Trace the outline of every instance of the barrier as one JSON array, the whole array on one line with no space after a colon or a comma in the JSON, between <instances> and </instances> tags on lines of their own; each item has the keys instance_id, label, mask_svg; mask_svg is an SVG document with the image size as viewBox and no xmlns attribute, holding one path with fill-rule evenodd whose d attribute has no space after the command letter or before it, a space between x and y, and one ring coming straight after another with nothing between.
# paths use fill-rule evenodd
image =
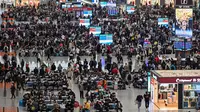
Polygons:
<instances>
[{"instance_id":1,"label":"barrier","mask_svg":"<svg viewBox=\"0 0 200 112\"><path fill-rule=\"evenodd\" d=\"M16 53L14 52L8 52L7 54L10 56L16 56ZM7 53L4 52L0 52L0 56L3 56Z\"/></svg>"},{"instance_id":2,"label":"barrier","mask_svg":"<svg viewBox=\"0 0 200 112\"><path fill-rule=\"evenodd\" d=\"M5 112L18 112L18 108L16 107L3 107L5 108L4 111Z\"/></svg>"},{"instance_id":3,"label":"barrier","mask_svg":"<svg viewBox=\"0 0 200 112\"><path fill-rule=\"evenodd\" d=\"M3 107L0 107L0 112L3 112Z\"/></svg>"},{"instance_id":4,"label":"barrier","mask_svg":"<svg viewBox=\"0 0 200 112\"><path fill-rule=\"evenodd\" d=\"M3 89L4 87L4 82L1 82L0 84L0 88Z\"/></svg>"}]
</instances>

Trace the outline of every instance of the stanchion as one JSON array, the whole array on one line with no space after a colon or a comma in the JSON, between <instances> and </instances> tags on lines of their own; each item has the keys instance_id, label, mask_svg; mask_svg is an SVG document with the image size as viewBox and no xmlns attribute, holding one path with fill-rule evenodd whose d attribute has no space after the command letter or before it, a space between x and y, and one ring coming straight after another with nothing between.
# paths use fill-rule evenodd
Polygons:
<instances>
[{"instance_id":1,"label":"stanchion","mask_svg":"<svg viewBox=\"0 0 200 112\"><path fill-rule=\"evenodd\" d=\"M19 94L19 91L17 85L18 85L16 81L16 86L15 84L16 88L16 96L20 95Z\"/></svg>"},{"instance_id":2,"label":"stanchion","mask_svg":"<svg viewBox=\"0 0 200 112\"><path fill-rule=\"evenodd\" d=\"M17 107L17 112L19 112L19 107Z\"/></svg>"},{"instance_id":3,"label":"stanchion","mask_svg":"<svg viewBox=\"0 0 200 112\"><path fill-rule=\"evenodd\" d=\"M5 107L3 107L3 112L5 112Z\"/></svg>"},{"instance_id":4,"label":"stanchion","mask_svg":"<svg viewBox=\"0 0 200 112\"><path fill-rule=\"evenodd\" d=\"M4 92L4 97L6 97L6 84L5 80L3 80L3 84Z\"/></svg>"}]
</instances>

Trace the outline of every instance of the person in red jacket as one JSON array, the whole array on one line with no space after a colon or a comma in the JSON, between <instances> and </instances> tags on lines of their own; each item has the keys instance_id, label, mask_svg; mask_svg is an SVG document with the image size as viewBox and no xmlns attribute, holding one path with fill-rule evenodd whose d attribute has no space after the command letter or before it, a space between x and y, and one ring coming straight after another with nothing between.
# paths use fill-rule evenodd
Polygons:
<instances>
[{"instance_id":1,"label":"person in red jacket","mask_svg":"<svg viewBox=\"0 0 200 112\"><path fill-rule=\"evenodd\" d=\"M117 68L113 68L112 70L112 74L117 75L118 73L118 69Z\"/></svg>"},{"instance_id":2,"label":"person in red jacket","mask_svg":"<svg viewBox=\"0 0 200 112\"><path fill-rule=\"evenodd\" d=\"M158 56L155 57L155 62L158 63L159 63L160 60Z\"/></svg>"}]
</instances>

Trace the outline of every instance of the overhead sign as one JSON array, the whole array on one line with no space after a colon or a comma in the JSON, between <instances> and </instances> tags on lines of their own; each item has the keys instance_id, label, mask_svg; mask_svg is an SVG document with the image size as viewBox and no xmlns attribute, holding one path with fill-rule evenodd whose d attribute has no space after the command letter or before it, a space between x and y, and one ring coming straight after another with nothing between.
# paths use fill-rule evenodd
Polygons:
<instances>
[{"instance_id":1,"label":"overhead sign","mask_svg":"<svg viewBox=\"0 0 200 112\"><path fill-rule=\"evenodd\" d=\"M92 8L84 7L73 7L66 9L69 11L79 11L88 10L92 10Z\"/></svg>"},{"instance_id":2,"label":"overhead sign","mask_svg":"<svg viewBox=\"0 0 200 112\"><path fill-rule=\"evenodd\" d=\"M193 6L193 0L176 0L175 5L178 6Z\"/></svg>"},{"instance_id":3,"label":"overhead sign","mask_svg":"<svg viewBox=\"0 0 200 112\"><path fill-rule=\"evenodd\" d=\"M172 77L168 78L170 77L166 78L159 78L158 82L163 83L187 83L200 82L200 77L184 77L186 78L182 77L177 77L179 78Z\"/></svg>"},{"instance_id":4,"label":"overhead sign","mask_svg":"<svg viewBox=\"0 0 200 112\"><path fill-rule=\"evenodd\" d=\"M200 78L196 78L184 79L177 78L176 81L177 83L181 83L192 82L200 82Z\"/></svg>"}]
</instances>

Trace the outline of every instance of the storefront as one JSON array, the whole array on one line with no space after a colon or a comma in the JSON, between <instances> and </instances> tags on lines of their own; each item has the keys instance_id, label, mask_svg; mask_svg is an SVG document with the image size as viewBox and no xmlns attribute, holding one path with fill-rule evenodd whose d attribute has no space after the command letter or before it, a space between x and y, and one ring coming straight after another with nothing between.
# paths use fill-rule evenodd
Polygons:
<instances>
[{"instance_id":1,"label":"storefront","mask_svg":"<svg viewBox=\"0 0 200 112\"><path fill-rule=\"evenodd\" d=\"M168 5L172 4L173 7L175 0L165 0L165 4Z\"/></svg>"},{"instance_id":2,"label":"storefront","mask_svg":"<svg viewBox=\"0 0 200 112\"><path fill-rule=\"evenodd\" d=\"M145 4L150 5L154 5L158 3L159 4L160 4L160 0L141 0L142 5L147 5Z\"/></svg>"},{"instance_id":3,"label":"storefront","mask_svg":"<svg viewBox=\"0 0 200 112\"><path fill-rule=\"evenodd\" d=\"M170 70L158 70L156 71L151 71L148 76L148 90L151 94L152 101L162 110L168 110L187 109L191 109L196 108L198 95L200 92L200 70L178 70L174 71Z\"/></svg>"},{"instance_id":4,"label":"storefront","mask_svg":"<svg viewBox=\"0 0 200 112\"><path fill-rule=\"evenodd\" d=\"M23 5L36 5L37 6L40 2L40 0L15 0L15 4L16 6ZM41 1L42 1L43 0L41 0Z\"/></svg>"}]
</instances>

